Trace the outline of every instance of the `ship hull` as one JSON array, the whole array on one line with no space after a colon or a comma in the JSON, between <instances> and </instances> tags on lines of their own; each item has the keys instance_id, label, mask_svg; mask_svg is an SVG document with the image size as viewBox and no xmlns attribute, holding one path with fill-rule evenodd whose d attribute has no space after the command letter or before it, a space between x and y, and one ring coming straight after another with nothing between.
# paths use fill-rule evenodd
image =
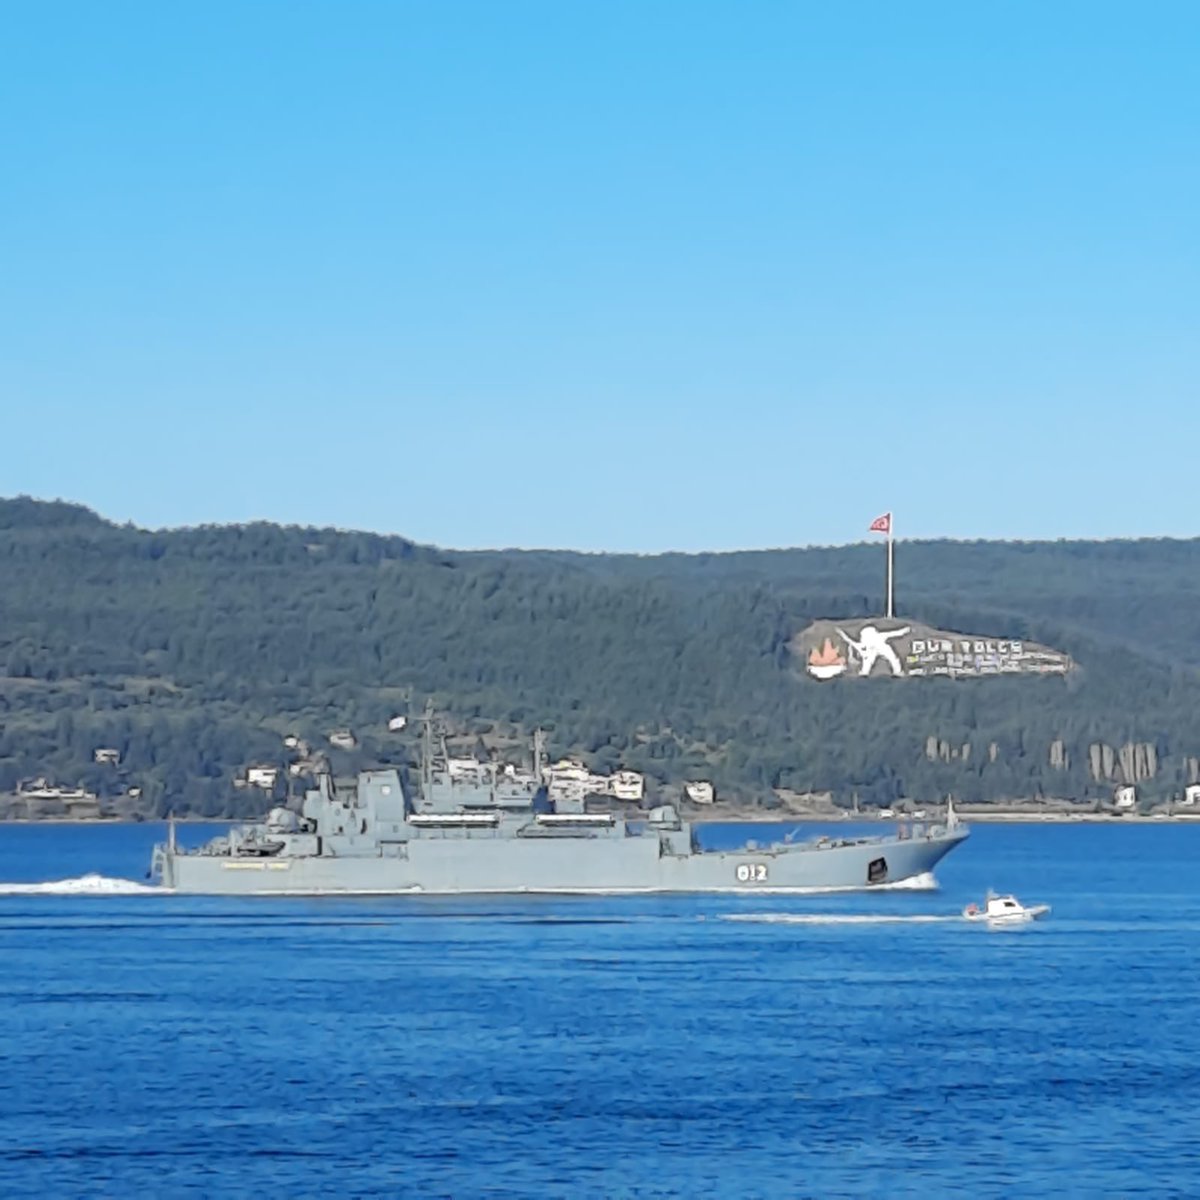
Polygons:
<instances>
[{"instance_id":1,"label":"ship hull","mask_svg":"<svg viewBox=\"0 0 1200 1200\"><path fill-rule=\"evenodd\" d=\"M180 893L230 895L472 894L775 893L874 889L924 876L967 835L963 828L925 837L876 839L773 847L765 849L683 854L662 853L657 838L529 839L427 838L389 846L377 857L322 856L254 859L164 851L157 864L162 885Z\"/></svg>"}]
</instances>

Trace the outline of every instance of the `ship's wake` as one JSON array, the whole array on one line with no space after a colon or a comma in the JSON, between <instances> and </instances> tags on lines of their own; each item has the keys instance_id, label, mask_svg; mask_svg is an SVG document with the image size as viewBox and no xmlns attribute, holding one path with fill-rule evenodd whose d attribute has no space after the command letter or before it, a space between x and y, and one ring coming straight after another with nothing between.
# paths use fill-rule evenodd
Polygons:
<instances>
[{"instance_id":1,"label":"ship's wake","mask_svg":"<svg viewBox=\"0 0 1200 1200\"><path fill-rule=\"evenodd\" d=\"M940 886L932 871L898 880L865 887L861 885L787 886L777 887L757 885L751 885L723 890L745 894L790 895L795 896L807 895L816 896L836 894L857 894L867 892L912 891L940 891Z\"/></svg>"},{"instance_id":2,"label":"ship's wake","mask_svg":"<svg viewBox=\"0 0 1200 1200\"><path fill-rule=\"evenodd\" d=\"M78 877L46 882L0 882L0 896L65 895L113 896L164 894L168 889L125 879L108 877L95 873L89 873Z\"/></svg>"},{"instance_id":3,"label":"ship's wake","mask_svg":"<svg viewBox=\"0 0 1200 1200\"><path fill-rule=\"evenodd\" d=\"M924 924L960 921L961 917L942 915L907 914L803 914L781 913L742 913L736 914L722 914L722 920L757 923L803 925L864 925L887 924Z\"/></svg>"},{"instance_id":4,"label":"ship's wake","mask_svg":"<svg viewBox=\"0 0 1200 1200\"><path fill-rule=\"evenodd\" d=\"M932 872L924 872L924 873L883 885L871 890L894 890L937 891L940 886Z\"/></svg>"}]
</instances>

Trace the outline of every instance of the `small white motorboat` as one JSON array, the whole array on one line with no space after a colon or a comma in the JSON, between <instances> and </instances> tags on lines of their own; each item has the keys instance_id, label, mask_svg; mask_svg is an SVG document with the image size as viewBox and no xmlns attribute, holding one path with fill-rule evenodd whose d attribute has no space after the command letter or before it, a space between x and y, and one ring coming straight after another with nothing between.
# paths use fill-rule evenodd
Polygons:
<instances>
[{"instance_id":1,"label":"small white motorboat","mask_svg":"<svg viewBox=\"0 0 1200 1200\"><path fill-rule=\"evenodd\" d=\"M996 925L1007 925L1024 924L1045 916L1050 910L1050 905L1044 904L1025 906L1010 894L996 894L989 891L982 906L972 903L967 905L962 914L966 920L985 922Z\"/></svg>"}]
</instances>

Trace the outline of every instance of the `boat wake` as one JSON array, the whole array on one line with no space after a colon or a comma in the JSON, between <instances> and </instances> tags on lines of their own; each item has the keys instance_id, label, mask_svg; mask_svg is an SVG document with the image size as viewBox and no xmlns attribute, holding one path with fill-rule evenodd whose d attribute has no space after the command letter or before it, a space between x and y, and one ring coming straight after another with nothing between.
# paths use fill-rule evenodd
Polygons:
<instances>
[{"instance_id":1,"label":"boat wake","mask_svg":"<svg viewBox=\"0 0 1200 1200\"><path fill-rule=\"evenodd\" d=\"M884 884L871 890L928 891L937 891L940 886L932 872L926 872L921 874L904 879L888 884Z\"/></svg>"},{"instance_id":2,"label":"boat wake","mask_svg":"<svg viewBox=\"0 0 1200 1200\"><path fill-rule=\"evenodd\" d=\"M54 881L29 883L7 882L0 883L0 896L63 895L90 895L97 896L163 894L171 890L130 880L108 877L95 873L90 873L79 877Z\"/></svg>"},{"instance_id":3,"label":"boat wake","mask_svg":"<svg viewBox=\"0 0 1200 1200\"><path fill-rule=\"evenodd\" d=\"M868 892L913 891L940 891L940 886L932 871L894 881L864 887L860 885L842 886L794 886L776 887L753 885L723 890L745 894L811 895L816 896L836 894L860 894Z\"/></svg>"},{"instance_id":4,"label":"boat wake","mask_svg":"<svg viewBox=\"0 0 1200 1200\"><path fill-rule=\"evenodd\" d=\"M939 923L961 920L956 916L900 914L822 914L754 913L748 914L722 914L722 920L758 923L807 925L853 925Z\"/></svg>"}]
</instances>

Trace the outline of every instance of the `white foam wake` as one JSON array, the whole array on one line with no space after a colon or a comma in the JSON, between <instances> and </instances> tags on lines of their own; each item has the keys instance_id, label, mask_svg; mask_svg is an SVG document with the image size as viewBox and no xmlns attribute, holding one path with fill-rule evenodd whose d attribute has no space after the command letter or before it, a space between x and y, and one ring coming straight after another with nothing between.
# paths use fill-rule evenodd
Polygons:
<instances>
[{"instance_id":1,"label":"white foam wake","mask_svg":"<svg viewBox=\"0 0 1200 1200\"><path fill-rule=\"evenodd\" d=\"M935 891L940 887L932 871L896 881L892 883L880 885L880 890L896 890Z\"/></svg>"},{"instance_id":2,"label":"white foam wake","mask_svg":"<svg viewBox=\"0 0 1200 1200\"><path fill-rule=\"evenodd\" d=\"M817 896L834 894L891 891L939 891L940 886L932 872L925 873L886 883L870 885L782 886L776 887L757 884L723 888L720 891L742 894L812 895Z\"/></svg>"},{"instance_id":3,"label":"white foam wake","mask_svg":"<svg viewBox=\"0 0 1200 1200\"><path fill-rule=\"evenodd\" d=\"M54 881L30 883L0 882L0 895L122 895L163 894L167 889L124 879L103 876L96 873L90 873L79 877Z\"/></svg>"},{"instance_id":4,"label":"white foam wake","mask_svg":"<svg viewBox=\"0 0 1200 1200\"><path fill-rule=\"evenodd\" d=\"M755 914L722 914L721 919L725 920L758 923L772 923L806 925L853 925L927 923L938 923L961 920L960 917L942 915L828 914L759 913Z\"/></svg>"}]
</instances>

